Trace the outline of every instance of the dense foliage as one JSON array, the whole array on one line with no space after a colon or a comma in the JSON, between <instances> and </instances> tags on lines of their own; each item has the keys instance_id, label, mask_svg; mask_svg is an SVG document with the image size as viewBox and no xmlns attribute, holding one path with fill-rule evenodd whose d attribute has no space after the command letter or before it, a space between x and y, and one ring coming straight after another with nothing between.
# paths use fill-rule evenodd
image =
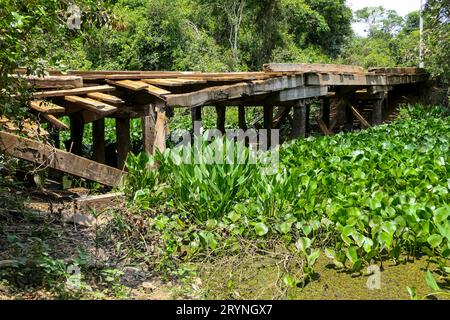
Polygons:
<instances>
[{"instance_id":1,"label":"dense foliage","mask_svg":"<svg viewBox=\"0 0 450 320\"><path fill-rule=\"evenodd\" d=\"M276 236L282 237L290 248L306 258L305 274L310 273L322 247L326 247L325 252L337 266L358 271L373 260L382 261L392 259L397 262L406 257L416 257L423 254L440 258L442 271L450 271L445 262L450 255L450 145L450 129L448 117L442 118L440 108L425 112L413 108L405 114L407 119L391 125L384 125L362 132L295 141L280 148L281 163L277 175L263 175L258 165L205 164L201 165L181 164L169 152L158 156L159 170L152 173L151 179L145 178L145 186L137 182L147 165L153 165L154 159L142 154L129 160L130 176L128 191L134 195L135 203L142 209L165 208L164 214L154 218L154 227L164 233L165 249L168 254L191 256L202 251L238 250L238 237L252 238L258 241Z\"/></svg>"}]
</instances>

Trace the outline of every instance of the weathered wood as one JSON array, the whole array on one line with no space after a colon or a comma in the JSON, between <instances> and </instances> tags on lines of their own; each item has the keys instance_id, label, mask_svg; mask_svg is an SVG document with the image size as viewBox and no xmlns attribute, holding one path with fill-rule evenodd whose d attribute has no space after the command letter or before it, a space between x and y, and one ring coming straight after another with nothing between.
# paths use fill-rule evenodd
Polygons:
<instances>
[{"instance_id":1,"label":"weathered wood","mask_svg":"<svg viewBox=\"0 0 450 320\"><path fill-rule=\"evenodd\" d=\"M91 93L88 93L87 96L89 98L104 102L115 105L120 105L125 103L122 99L113 95L111 95L99 92L95 92Z\"/></svg>"},{"instance_id":2,"label":"weathered wood","mask_svg":"<svg viewBox=\"0 0 450 320\"><path fill-rule=\"evenodd\" d=\"M246 117L245 107L243 106L239 106L238 109L238 122L239 128L245 131L247 130Z\"/></svg>"},{"instance_id":3,"label":"weathered wood","mask_svg":"<svg viewBox=\"0 0 450 320\"><path fill-rule=\"evenodd\" d=\"M204 84L208 82L206 80L198 79L173 78L167 78L165 79L143 79L142 81L147 83L150 84L158 86L175 87L186 86L184 85Z\"/></svg>"},{"instance_id":4,"label":"weathered wood","mask_svg":"<svg viewBox=\"0 0 450 320\"><path fill-rule=\"evenodd\" d=\"M128 154L131 150L130 126L130 119L126 118L117 118L116 121L117 146L117 162L118 168L123 170L125 166L126 161Z\"/></svg>"},{"instance_id":5,"label":"weathered wood","mask_svg":"<svg viewBox=\"0 0 450 320\"><path fill-rule=\"evenodd\" d=\"M329 129L327 125L325 124L324 120L320 117L316 119L319 127L323 134L327 136L332 135L332 133Z\"/></svg>"},{"instance_id":6,"label":"weathered wood","mask_svg":"<svg viewBox=\"0 0 450 320\"><path fill-rule=\"evenodd\" d=\"M39 116L41 117L55 128L59 130L69 130L69 126L68 126L63 122L54 116L50 114L40 113Z\"/></svg>"},{"instance_id":7,"label":"weathered wood","mask_svg":"<svg viewBox=\"0 0 450 320\"><path fill-rule=\"evenodd\" d=\"M277 129L279 129L284 121L288 118L291 108L291 106L283 106L285 107L280 107L278 112L275 116L274 119L274 123L273 127Z\"/></svg>"},{"instance_id":8,"label":"weathered wood","mask_svg":"<svg viewBox=\"0 0 450 320\"><path fill-rule=\"evenodd\" d=\"M148 86L148 84L140 81L124 80L116 81L111 81L107 80L108 83L118 86L134 91L141 91L147 88Z\"/></svg>"},{"instance_id":9,"label":"weathered wood","mask_svg":"<svg viewBox=\"0 0 450 320\"><path fill-rule=\"evenodd\" d=\"M70 132L71 138L70 140L71 144L70 148L68 151L73 153L77 155L81 155L83 151L83 142L84 128L84 124L82 119L81 114L77 113L75 114L70 115Z\"/></svg>"},{"instance_id":10,"label":"weathered wood","mask_svg":"<svg viewBox=\"0 0 450 320\"><path fill-rule=\"evenodd\" d=\"M66 108L63 107L47 101L41 100L32 100L34 101L30 101L29 107L32 109L41 113L53 114L64 113L66 112Z\"/></svg>"},{"instance_id":11,"label":"weathered wood","mask_svg":"<svg viewBox=\"0 0 450 320\"><path fill-rule=\"evenodd\" d=\"M20 78L25 80L28 82L29 86L38 89L70 89L83 87L83 81L82 77L78 76L47 76L43 77L33 76L19 76ZM13 78L18 78L18 76L14 74Z\"/></svg>"},{"instance_id":12,"label":"weathered wood","mask_svg":"<svg viewBox=\"0 0 450 320\"><path fill-rule=\"evenodd\" d=\"M57 90L37 92L32 95L35 98L57 97L61 97L71 95L80 95L87 94L93 92L108 92L116 90L116 88L108 85L103 85L101 86L97 86L77 88L73 89L61 90Z\"/></svg>"},{"instance_id":13,"label":"weathered wood","mask_svg":"<svg viewBox=\"0 0 450 320\"><path fill-rule=\"evenodd\" d=\"M364 69L360 66L348 65L324 64L310 64L302 63L298 64L282 63L270 63L263 66L264 70L270 72L317 72L321 73L324 72L329 73L333 72L350 73L363 73Z\"/></svg>"},{"instance_id":14,"label":"weathered wood","mask_svg":"<svg viewBox=\"0 0 450 320\"><path fill-rule=\"evenodd\" d=\"M393 67L386 68L372 67L367 70L371 72L378 74L390 74L405 75L409 75L426 74L427 73L426 69L414 67L397 67L391 68Z\"/></svg>"},{"instance_id":15,"label":"weathered wood","mask_svg":"<svg viewBox=\"0 0 450 320\"><path fill-rule=\"evenodd\" d=\"M150 115L141 118L143 142L143 147L144 151L150 154L153 154L156 136L155 125L156 127L156 116L155 112L154 107L152 104L147 107L151 110L149 110Z\"/></svg>"},{"instance_id":16,"label":"weathered wood","mask_svg":"<svg viewBox=\"0 0 450 320\"><path fill-rule=\"evenodd\" d=\"M84 98L77 96L65 96L63 100L68 101L74 103L80 106L81 107L93 112L96 113L103 115L103 116L114 113L116 110L117 112L117 107L112 106L102 102L89 98Z\"/></svg>"},{"instance_id":17,"label":"weathered wood","mask_svg":"<svg viewBox=\"0 0 450 320\"><path fill-rule=\"evenodd\" d=\"M157 118L155 126L155 141L153 153L154 155L158 149L160 152L164 152L166 148L166 134L168 130L167 125L167 119L165 111L161 108L156 107L156 110Z\"/></svg>"},{"instance_id":18,"label":"weathered wood","mask_svg":"<svg viewBox=\"0 0 450 320\"><path fill-rule=\"evenodd\" d=\"M97 162L104 164L106 159L105 154L105 122L104 118L100 119L93 122L93 159Z\"/></svg>"},{"instance_id":19,"label":"weathered wood","mask_svg":"<svg viewBox=\"0 0 450 320\"><path fill-rule=\"evenodd\" d=\"M295 101L300 99L304 99L317 97L326 96L328 92L328 87L315 87L301 87L283 90L274 94L269 100L274 103L279 102L286 102Z\"/></svg>"},{"instance_id":20,"label":"weathered wood","mask_svg":"<svg viewBox=\"0 0 450 320\"><path fill-rule=\"evenodd\" d=\"M167 95L166 100L168 106L177 107L194 107L216 102L221 101L262 94L283 90L289 88L294 88L303 85L303 76L287 76L285 77L272 78L267 80L259 80L246 83L240 83L228 86L224 86L212 87L191 93Z\"/></svg>"},{"instance_id":21,"label":"weathered wood","mask_svg":"<svg viewBox=\"0 0 450 320\"><path fill-rule=\"evenodd\" d=\"M125 175L119 170L104 165L58 149L42 143L15 135L0 131L0 150L9 155L41 165L46 166L76 176L101 183L102 184L115 187L120 185Z\"/></svg>"},{"instance_id":22,"label":"weathered wood","mask_svg":"<svg viewBox=\"0 0 450 320\"><path fill-rule=\"evenodd\" d=\"M351 110L352 110L353 114L361 123L364 128L368 128L371 127L371 126L367 120L359 113L357 109L352 106L350 106Z\"/></svg>"},{"instance_id":23,"label":"weathered wood","mask_svg":"<svg viewBox=\"0 0 450 320\"><path fill-rule=\"evenodd\" d=\"M105 115L97 113L87 110L82 110L81 113L83 121L86 124L105 118Z\"/></svg>"},{"instance_id":24,"label":"weathered wood","mask_svg":"<svg viewBox=\"0 0 450 320\"><path fill-rule=\"evenodd\" d=\"M291 138L294 139L301 137L306 137L307 121L307 114L306 105L300 102L297 102L294 106L293 124L292 125Z\"/></svg>"},{"instance_id":25,"label":"weathered wood","mask_svg":"<svg viewBox=\"0 0 450 320\"><path fill-rule=\"evenodd\" d=\"M386 75L364 74L356 74L352 73L342 74L330 74L309 73L305 75L305 84L315 86L386 86L404 84L408 84L426 81L426 75L414 75L406 76Z\"/></svg>"},{"instance_id":26,"label":"weathered wood","mask_svg":"<svg viewBox=\"0 0 450 320\"><path fill-rule=\"evenodd\" d=\"M226 107L216 107L217 119L217 129L223 133L225 133L226 115Z\"/></svg>"},{"instance_id":27,"label":"weathered wood","mask_svg":"<svg viewBox=\"0 0 450 320\"><path fill-rule=\"evenodd\" d=\"M379 100L374 100L374 104L373 102L374 107L372 115L372 125L379 125L382 123L383 119L383 100L385 99L377 99Z\"/></svg>"}]
</instances>

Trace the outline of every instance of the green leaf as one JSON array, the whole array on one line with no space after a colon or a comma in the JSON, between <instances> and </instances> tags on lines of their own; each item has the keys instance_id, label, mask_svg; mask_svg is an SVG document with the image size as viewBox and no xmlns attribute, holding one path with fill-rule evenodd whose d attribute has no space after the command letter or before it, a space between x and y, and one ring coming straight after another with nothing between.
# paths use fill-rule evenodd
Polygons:
<instances>
[{"instance_id":1,"label":"green leaf","mask_svg":"<svg viewBox=\"0 0 450 320\"><path fill-rule=\"evenodd\" d=\"M320 250L317 250L313 251L310 255L309 254L307 258L308 264L309 266L313 266L320 255Z\"/></svg>"},{"instance_id":2,"label":"green leaf","mask_svg":"<svg viewBox=\"0 0 450 320\"><path fill-rule=\"evenodd\" d=\"M434 234L429 237L428 236L427 242L432 246L430 247L435 248L439 247L443 240L443 238L442 236L437 234Z\"/></svg>"},{"instance_id":3,"label":"green leaf","mask_svg":"<svg viewBox=\"0 0 450 320\"><path fill-rule=\"evenodd\" d=\"M267 226L264 223L260 222L258 223L256 223L254 227L255 231L258 236L263 236L267 234L269 230Z\"/></svg>"},{"instance_id":4,"label":"green leaf","mask_svg":"<svg viewBox=\"0 0 450 320\"><path fill-rule=\"evenodd\" d=\"M354 264L358 261L357 248L353 246L352 246L348 248L347 252L347 256L351 263Z\"/></svg>"},{"instance_id":5,"label":"green leaf","mask_svg":"<svg viewBox=\"0 0 450 320\"><path fill-rule=\"evenodd\" d=\"M434 218L436 222L441 223L447 219L450 215L450 207L448 206L444 207L442 207L435 210L434 213Z\"/></svg>"},{"instance_id":6,"label":"green leaf","mask_svg":"<svg viewBox=\"0 0 450 320\"><path fill-rule=\"evenodd\" d=\"M292 223L286 222L279 224L279 229L282 234L286 234L290 232L291 231Z\"/></svg>"},{"instance_id":7,"label":"green leaf","mask_svg":"<svg viewBox=\"0 0 450 320\"><path fill-rule=\"evenodd\" d=\"M304 253L306 252L306 250L310 248L312 243L310 239L305 237L301 237L303 238L298 239L295 245L297 248L299 250Z\"/></svg>"},{"instance_id":8,"label":"green leaf","mask_svg":"<svg viewBox=\"0 0 450 320\"><path fill-rule=\"evenodd\" d=\"M440 287L438 285L431 272L428 269L426 276L426 282L429 287L430 288L435 292L436 292L440 290Z\"/></svg>"}]
</instances>

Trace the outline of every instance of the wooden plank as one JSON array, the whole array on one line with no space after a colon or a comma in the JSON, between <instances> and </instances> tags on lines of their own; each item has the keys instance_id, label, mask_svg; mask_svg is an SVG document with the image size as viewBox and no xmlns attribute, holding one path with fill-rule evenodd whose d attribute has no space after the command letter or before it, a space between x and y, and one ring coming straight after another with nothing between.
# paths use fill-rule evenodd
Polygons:
<instances>
[{"instance_id":1,"label":"wooden plank","mask_svg":"<svg viewBox=\"0 0 450 320\"><path fill-rule=\"evenodd\" d=\"M287 76L283 77L273 78L266 80L258 80L247 83L240 83L228 86L224 86L212 87L191 93L168 95L166 97L167 106L178 107L194 107L225 100L235 99L278 91L290 88L294 88L303 85L303 76Z\"/></svg>"},{"instance_id":2,"label":"wooden plank","mask_svg":"<svg viewBox=\"0 0 450 320\"><path fill-rule=\"evenodd\" d=\"M208 82L205 80L197 79L175 78L168 78L166 79L143 79L142 81L146 83L158 86L175 87L186 86L184 85L204 84Z\"/></svg>"},{"instance_id":3,"label":"wooden plank","mask_svg":"<svg viewBox=\"0 0 450 320\"><path fill-rule=\"evenodd\" d=\"M371 127L371 126L367 120L359 113L357 109L352 106L350 106L351 109L355 117L360 121L364 128L368 128Z\"/></svg>"},{"instance_id":4,"label":"wooden plank","mask_svg":"<svg viewBox=\"0 0 450 320\"><path fill-rule=\"evenodd\" d=\"M372 67L367 70L371 72L378 74L392 74L407 75L411 75L426 74L427 73L426 69L414 67L392 67L386 68Z\"/></svg>"},{"instance_id":5,"label":"wooden plank","mask_svg":"<svg viewBox=\"0 0 450 320\"><path fill-rule=\"evenodd\" d=\"M30 101L29 107L32 109L37 111L41 113L54 114L67 112L65 108L50 102L43 100L32 100L34 101Z\"/></svg>"},{"instance_id":6,"label":"wooden plank","mask_svg":"<svg viewBox=\"0 0 450 320\"><path fill-rule=\"evenodd\" d=\"M126 118L117 118L116 121L117 146L117 159L118 165L117 163L119 169L124 169L126 161L128 154L131 150L130 126L130 119Z\"/></svg>"},{"instance_id":7,"label":"wooden plank","mask_svg":"<svg viewBox=\"0 0 450 320\"><path fill-rule=\"evenodd\" d=\"M114 187L119 186L126 175L121 171L70 153L57 149L45 144L29 139L23 138L19 136L0 131L0 150L9 155L41 165L47 166L60 171L76 176L101 183L102 184Z\"/></svg>"},{"instance_id":8,"label":"wooden plank","mask_svg":"<svg viewBox=\"0 0 450 320\"><path fill-rule=\"evenodd\" d=\"M140 81L124 80L118 81L108 81L107 79L107 82L133 91L141 91L147 88L148 86L148 84Z\"/></svg>"},{"instance_id":9,"label":"wooden plank","mask_svg":"<svg viewBox=\"0 0 450 320\"><path fill-rule=\"evenodd\" d=\"M77 96L65 96L63 100L75 103L81 107L96 113L103 115L107 115L113 113L118 110L117 107L112 106L102 102L89 98L85 98Z\"/></svg>"},{"instance_id":10,"label":"wooden plank","mask_svg":"<svg viewBox=\"0 0 450 320\"><path fill-rule=\"evenodd\" d=\"M95 86L78 88L72 89L60 90L56 90L37 92L32 95L35 98L58 97L61 97L71 95L80 95L87 94L93 92L110 92L116 90L116 88L108 85L102 85L100 86Z\"/></svg>"},{"instance_id":11,"label":"wooden plank","mask_svg":"<svg viewBox=\"0 0 450 320\"><path fill-rule=\"evenodd\" d=\"M307 87L301 86L303 87L299 87L285 90L275 93L269 100L277 102L284 102L295 101L300 99L304 99L317 97L326 96L328 92L328 88L325 86L320 87L316 86Z\"/></svg>"},{"instance_id":12,"label":"wooden plank","mask_svg":"<svg viewBox=\"0 0 450 320\"><path fill-rule=\"evenodd\" d=\"M83 87L83 81L82 77L78 76L46 76L42 77L34 76L21 76L13 75L10 77L23 79L27 81L29 86L38 89L68 89L79 88Z\"/></svg>"},{"instance_id":13,"label":"wooden plank","mask_svg":"<svg viewBox=\"0 0 450 320\"><path fill-rule=\"evenodd\" d=\"M158 97L162 97L166 95L171 94L171 92L158 87L152 85L148 85L146 89L144 90L148 93L149 93Z\"/></svg>"},{"instance_id":14,"label":"wooden plank","mask_svg":"<svg viewBox=\"0 0 450 320\"><path fill-rule=\"evenodd\" d=\"M323 64L312 64L302 63L298 64L282 63L272 63L266 64L263 67L264 70L270 72L320 72L318 73L326 72L326 73L330 72L353 73L364 73L364 68L359 66L349 65Z\"/></svg>"},{"instance_id":15,"label":"wooden plank","mask_svg":"<svg viewBox=\"0 0 450 320\"><path fill-rule=\"evenodd\" d=\"M126 103L121 99L118 97L111 95L103 93L98 92L94 92L92 93L88 93L87 96L89 98L104 102L115 105L122 104Z\"/></svg>"},{"instance_id":16,"label":"wooden plank","mask_svg":"<svg viewBox=\"0 0 450 320\"><path fill-rule=\"evenodd\" d=\"M69 130L69 126L68 126L63 122L58 119L54 116L50 114L40 113L39 115L54 127L59 130Z\"/></svg>"}]
</instances>

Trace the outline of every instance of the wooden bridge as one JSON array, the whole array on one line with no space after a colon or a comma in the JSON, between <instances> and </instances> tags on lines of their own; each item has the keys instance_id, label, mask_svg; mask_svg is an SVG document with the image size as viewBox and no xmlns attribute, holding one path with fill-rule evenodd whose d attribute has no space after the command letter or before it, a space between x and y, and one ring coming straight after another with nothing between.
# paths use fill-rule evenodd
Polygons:
<instances>
[{"instance_id":1,"label":"wooden bridge","mask_svg":"<svg viewBox=\"0 0 450 320\"><path fill-rule=\"evenodd\" d=\"M412 87L427 80L426 70L415 68L373 68L368 70L355 66L308 64L267 64L262 72L209 73L187 72L110 71L72 71L65 75L53 71L48 77L40 78L21 75L36 89L28 107L42 122L47 122L52 129L47 132L34 123L26 122L22 129L32 140L8 132L15 127L8 119L0 117L0 150L11 155L110 186L118 185L124 174L124 163L131 148L130 119L140 117L142 125L142 149L153 154L156 149L164 150L170 122L174 108L190 108L193 122L202 120L202 107L215 107L217 115L217 128L224 133L227 107L238 107L239 127L245 130L250 126L246 121L247 107L263 106L261 118L263 129L279 128L283 125L290 127L289 137L294 138L306 136L311 127L311 121L315 123L322 133L328 135L340 130L351 130L355 127L365 128L382 123L388 115L388 98L397 88ZM117 164L116 168L105 166L105 118L116 118ZM82 157L84 126L93 122L93 156L90 160ZM70 145L67 151L60 150L60 130L70 130ZM311 108L312 103L319 105L319 111L312 119ZM70 127L59 119L64 116L70 116Z\"/></svg>"}]
</instances>

